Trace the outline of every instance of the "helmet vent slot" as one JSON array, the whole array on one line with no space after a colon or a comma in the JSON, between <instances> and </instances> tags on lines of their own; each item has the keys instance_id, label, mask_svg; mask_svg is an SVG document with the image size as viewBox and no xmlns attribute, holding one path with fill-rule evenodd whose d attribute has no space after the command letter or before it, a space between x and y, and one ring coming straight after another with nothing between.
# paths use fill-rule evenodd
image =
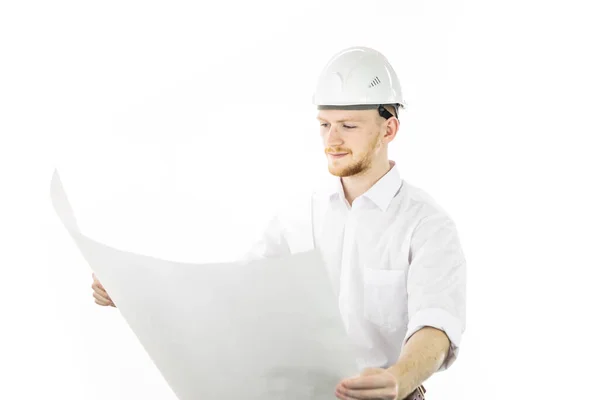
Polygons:
<instances>
[{"instance_id":1,"label":"helmet vent slot","mask_svg":"<svg viewBox=\"0 0 600 400\"><path fill-rule=\"evenodd\" d=\"M380 79L376 76L372 81L369 86L369 88L373 87L381 83Z\"/></svg>"}]
</instances>

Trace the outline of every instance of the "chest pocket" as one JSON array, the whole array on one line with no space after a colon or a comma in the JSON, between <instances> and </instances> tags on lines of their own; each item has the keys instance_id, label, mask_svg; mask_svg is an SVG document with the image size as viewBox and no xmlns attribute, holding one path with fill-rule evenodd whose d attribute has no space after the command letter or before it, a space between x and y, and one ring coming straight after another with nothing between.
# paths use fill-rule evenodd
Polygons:
<instances>
[{"instance_id":1,"label":"chest pocket","mask_svg":"<svg viewBox=\"0 0 600 400\"><path fill-rule=\"evenodd\" d=\"M388 270L390 269L375 269L367 267L363 269L363 273L364 317L369 321L385 331L394 331L406 324L407 314L406 278L404 270L400 269Z\"/></svg>"}]
</instances>

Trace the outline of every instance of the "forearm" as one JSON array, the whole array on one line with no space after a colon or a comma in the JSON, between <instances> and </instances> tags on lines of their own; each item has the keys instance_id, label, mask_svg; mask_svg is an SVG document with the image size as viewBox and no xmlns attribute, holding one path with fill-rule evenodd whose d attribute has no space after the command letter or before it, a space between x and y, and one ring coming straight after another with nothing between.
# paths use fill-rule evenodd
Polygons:
<instances>
[{"instance_id":1,"label":"forearm","mask_svg":"<svg viewBox=\"0 0 600 400\"><path fill-rule=\"evenodd\" d=\"M399 399L403 399L411 393L427 379L440 369L447 356L450 344L449 340L445 333L437 329L429 327L425 327L412 335L405 345L396 363L388 369L396 378L398 383Z\"/></svg>"}]
</instances>

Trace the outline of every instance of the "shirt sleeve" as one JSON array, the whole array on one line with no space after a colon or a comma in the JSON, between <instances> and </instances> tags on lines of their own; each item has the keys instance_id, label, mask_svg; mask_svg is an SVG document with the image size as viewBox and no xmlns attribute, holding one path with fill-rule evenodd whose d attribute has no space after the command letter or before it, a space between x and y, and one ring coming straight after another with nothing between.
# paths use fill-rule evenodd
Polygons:
<instances>
[{"instance_id":1,"label":"shirt sleeve","mask_svg":"<svg viewBox=\"0 0 600 400\"><path fill-rule=\"evenodd\" d=\"M242 262L248 262L260 259L282 257L291 253L289 245L286 239L285 231L278 216L273 216L268 222L261 235L253 244L243 257Z\"/></svg>"},{"instance_id":2,"label":"shirt sleeve","mask_svg":"<svg viewBox=\"0 0 600 400\"><path fill-rule=\"evenodd\" d=\"M426 326L437 328L445 332L450 341L449 353L439 371L445 370L452 365L458 356L461 340L466 324L466 262L454 222L447 215L436 215L424 218L418 225L413 234L410 247L411 257L407 281L409 324L404 343L417 331Z\"/></svg>"}]
</instances>

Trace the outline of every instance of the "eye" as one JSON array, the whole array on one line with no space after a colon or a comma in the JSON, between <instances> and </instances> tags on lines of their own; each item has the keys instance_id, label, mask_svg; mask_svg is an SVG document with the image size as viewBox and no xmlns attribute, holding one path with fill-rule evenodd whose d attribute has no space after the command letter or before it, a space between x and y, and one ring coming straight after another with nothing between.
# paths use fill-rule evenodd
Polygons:
<instances>
[{"instance_id":1,"label":"eye","mask_svg":"<svg viewBox=\"0 0 600 400\"><path fill-rule=\"evenodd\" d=\"M326 123L321 123L320 125L321 127L325 127L329 125Z\"/></svg>"},{"instance_id":2,"label":"eye","mask_svg":"<svg viewBox=\"0 0 600 400\"><path fill-rule=\"evenodd\" d=\"M353 129L357 127L355 126L343 125L344 128L349 129Z\"/></svg>"}]
</instances>

